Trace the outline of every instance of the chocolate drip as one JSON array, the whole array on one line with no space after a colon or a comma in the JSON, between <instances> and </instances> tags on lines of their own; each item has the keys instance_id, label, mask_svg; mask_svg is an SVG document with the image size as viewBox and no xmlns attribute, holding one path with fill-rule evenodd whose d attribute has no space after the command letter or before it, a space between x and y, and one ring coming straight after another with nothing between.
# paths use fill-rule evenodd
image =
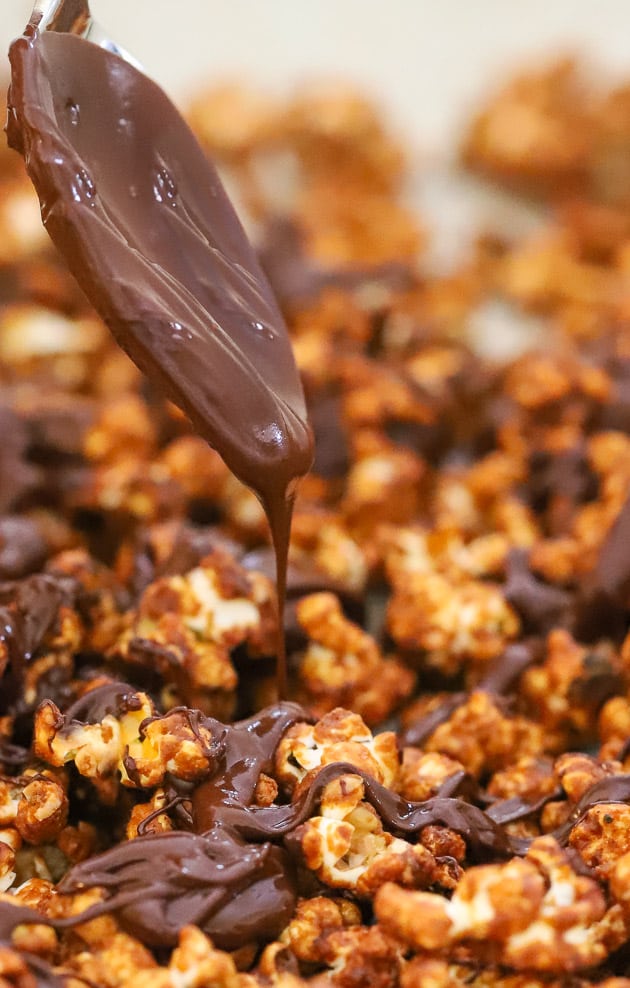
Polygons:
<instances>
[{"instance_id":1,"label":"chocolate drip","mask_svg":"<svg viewBox=\"0 0 630 988\"><path fill-rule=\"evenodd\" d=\"M51 576L37 574L20 581L0 585L0 642L6 655L5 666L0 663L0 674L4 672L7 659L11 671L4 677L0 710L9 710L13 704L22 702L21 688L25 665L32 657L56 619L65 595L64 588Z\"/></svg>"},{"instance_id":2,"label":"chocolate drip","mask_svg":"<svg viewBox=\"0 0 630 988\"><path fill-rule=\"evenodd\" d=\"M95 724L100 722L107 716L118 717L128 711L141 709L141 703L134 688L124 683L112 682L88 691L71 705L64 713L64 722L75 721L86 724Z\"/></svg>"},{"instance_id":3,"label":"chocolate drip","mask_svg":"<svg viewBox=\"0 0 630 988\"><path fill-rule=\"evenodd\" d=\"M266 709L251 718L229 726L210 719L203 721L214 737L221 738L222 742L216 773L211 779L196 788L192 798L194 829L198 832L204 832L218 824L231 824L231 812L234 811L235 819L240 819L253 800L255 788L261 772L271 771L274 753L282 737L289 727L298 721L309 721L308 715L297 704L283 703Z\"/></svg>"},{"instance_id":4,"label":"chocolate drip","mask_svg":"<svg viewBox=\"0 0 630 988\"><path fill-rule=\"evenodd\" d=\"M236 820L247 815L261 771L270 770L277 745L290 725L308 716L295 704L278 704L247 720L228 726L189 709L190 725L201 724L212 732L214 777L200 784L192 794L192 833L179 832L141 836L74 867L61 883L61 890L71 892L84 887L101 886L110 897L88 911L84 918L115 911L127 929L148 945L173 945L182 926L191 923L198 925L223 949L234 949L251 940L273 939L292 917L296 896L291 863L285 851L271 845L263 836L263 843L251 843L231 825L231 810ZM108 684L85 695L65 715L93 721L126 705L131 688L121 684ZM155 868L156 855L161 867Z\"/></svg>"},{"instance_id":5,"label":"chocolate drip","mask_svg":"<svg viewBox=\"0 0 630 988\"><path fill-rule=\"evenodd\" d=\"M513 690L522 672L539 658L540 644L535 638L522 642L509 645L503 654L493 664L489 671L476 688L501 698ZM401 734L401 745L406 746L419 747L427 740L440 724L445 723L454 712L467 701L470 694L462 691L454 693L423 717L409 725Z\"/></svg>"},{"instance_id":6,"label":"chocolate drip","mask_svg":"<svg viewBox=\"0 0 630 988\"><path fill-rule=\"evenodd\" d=\"M520 797L514 797L502 800L498 800L486 809L487 815L498 824L503 825L523 819L541 810L550 800L561 798L562 794L561 789L556 789L533 802L528 802Z\"/></svg>"},{"instance_id":7,"label":"chocolate drip","mask_svg":"<svg viewBox=\"0 0 630 988\"><path fill-rule=\"evenodd\" d=\"M61 882L60 891L75 892L87 887L102 887L107 897L82 914L56 923L62 927L115 911L126 927L148 945L174 944L180 927L195 922L227 950L248 941L275 936L292 915L296 895L290 860L279 845L285 841L290 848L295 830L315 814L326 786L344 774L362 777L366 798L391 832L413 835L429 825L445 826L464 837L473 861L526 854L532 840L506 834L504 825L539 811L547 801L560 795L557 791L529 804L519 798L498 801L486 811L456 796L466 784L465 772L448 781L439 795L422 802L407 801L352 764L339 762L323 766L308 789L294 803L286 805L255 806L255 787L262 771L269 771L277 745L290 725L305 718L304 712L295 704L278 704L249 719L230 726L190 711L214 736L214 776L198 785L189 796L193 812L188 818L194 833L183 831L141 836L74 867ZM599 780L574 807L567 822L551 834L565 845L575 823L597 802L630 802L630 774ZM113 684L95 690L91 702L89 694L68 711L89 718L127 700L125 684ZM526 663L523 652L514 656L513 670Z\"/></svg>"},{"instance_id":8,"label":"chocolate drip","mask_svg":"<svg viewBox=\"0 0 630 988\"><path fill-rule=\"evenodd\" d=\"M627 631L627 615L630 608L630 498L628 496L604 540L594 567L586 577L578 599L576 633L581 640L592 642L603 636L621 641Z\"/></svg>"},{"instance_id":9,"label":"chocolate drip","mask_svg":"<svg viewBox=\"0 0 630 988\"><path fill-rule=\"evenodd\" d=\"M8 141L21 152L40 200L44 224L76 278L125 351L163 393L183 409L203 437L217 449L233 472L257 493L269 518L277 560L278 601L282 612L292 502L296 480L308 471L312 458L312 437L307 421L304 397L283 318L254 252L212 166L176 109L152 81L114 54L73 35L47 31L40 35L33 23L11 47L12 80L9 95ZM285 693L284 646L280 625L278 652L279 692Z\"/></svg>"},{"instance_id":10,"label":"chocolate drip","mask_svg":"<svg viewBox=\"0 0 630 988\"><path fill-rule=\"evenodd\" d=\"M473 855L482 859L492 854L505 855L515 852L509 840L496 823L482 810L460 799L435 797L423 802L409 802L379 783L362 770L348 763L333 763L322 768L309 788L297 802L286 806L257 807L240 803L222 804L220 816L222 823L249 841L280 839L294 830L312 816L326 786L344 774L358 775L363 779L366 799L376 810L383 821L390 829L407 834L416 833L431 823L446 826L462 834L469 844Z\"/></svg>"},{"instance_id":11,"label":"chocolate drip","mask_svg":"<svg viewBox=\"0 0 630 988\"><path fill-rule=\"evenodd\" d=\"M517 687L520 676L531 665L543 658L544 648L541 639L531 638L518 643L509 644L503 654L493 662L487 674L480 682L478 689L497 696L504 696L510 693Z\"/></svg>"},{"instance_id":12,"label":"chocolate drip","mask_svg":"<svg viewBox=\"0 0 630 988\"><path fill-rule=\"evenodd\" d=\"M74 867L59 886L62 892L76 892L87 887L101 887L108 897L82 914L55 923L61 927L86 921L107 912L115 912L128 929L148 945L174 944L181 925L197 923L221 948L232 949L246 942L276 935L292 914L296 895L287 854L270 843L287 836L312 815L325 787L343 773L362 777L366 798L390 830L413 835L429 825L447 826L464 836L474 860L525 854L532 840L508 836L501 826L537 810L556 793L529 805L506 799L487 812L457 798L438 796L421 803L408 802L352 764L336 763L323 767L306 793L292 806L253 807L236 800L215 804L212 830L205 834L174 832L137 838ZM565 844L574 825L596 802L630 801L630 776L617 776L597 782L575 807L568 822L552 834ZM243 794L251 788L251 773L247 765L235 788ZM238 783L247 775L248 783L241 788Z\"/></svg>"},{"instance_id":13,"label":"chocolate drip","mask_svg":"<svg viewBox=\"0 0 630 988\"><path fill-rule=\"evenodd\" d=\"M553 832L553 836L561 843L566 843L573 827L587 813L590 808L599 803L626 803L630 801L630 774L624 774L601 779L589 788L575 806L566 822Z\"/></svg>"},{"instance_id":14,"label":"chocolate drip","mask_svg":"<svg viewBox=\"0 0 630 988\"><path fill-rule=\"evenodd\" d=\"M46 559L48 552L47 545L36 523L25 517L7 515L0 519L0 579L19 579L40 569Z\"/></svg>"},{"instance_id":15,"label":"chocolate drip","mask_svg":"<svg viewBox=\"0 0 630 988\"><path fill-rule=\"evenodd\" d=\"M29 907L16 903L16 905L11 904L5 900L0 903L0 943L8 945L11 941L11 936L16 927L21 924L36 923L45 922L41 914Z\"/></svg>"},{"instance_id":16,"label":"chocolate drip","mask_svg":"<svg viewBox=\"0 0 630 988\"><path fill-rule=\"evenodd\" d=\"M412 723L401 732L400 742L403 746L420 747L433 733L441 724L446 722L455 711L466 702L469 694L462 691L454 693L425 715Z\"/></svg>"},{"instance_id":17,"label":"chocolate drip","mask_svg":"<svg viewBox=\"0 0 630 988\"><path fill-rule=\"evenodd\" d=\"M512 837L501 829L503 824L538 811L554 794L529 804L506 800L485 811L460 799L437 796L422 802L410 802L385 787L357 767L343 763L334 763L323 767L305 794L291 806L255 807L228 807L221 817L224 822L250 840L277 838L292 831L311 816L326 785L343 774L360 775L365 785L365 798L372 805L389 829L407 834L417 833L429 824L445 826L458 832L466 841L473 857L480 859L493 855L524 855L531 844L531 839ZM619 775L600 780L588 790L574 808L567 822L550 833L561 843L565 845L572 829L591 807L602 802L630 802L630 775Z\"/></svg>"},{"instance_id":18,"label":"chocolate drip","mask_svg":"<svg viewBox=\"0 0 630 988\"><path fill-rule=\"evenodd\" d=\"M519 614L526 633L542 635L556 627L569 627L573 621L574 595L558 587L546 583L536 577L529 567L528 552L523 550L511 550L507 560L507 578L503 595Z\"/></svg>"},{"instance_id":19,"label":"chocolate drip","mask_svg":"<svg viewBox=\"0 0 630 988\"><path fill-rule=\"evenodd\" d=\"M2 437L2 443L0 447L0 512L3 514L8 511L19 509L20 505L33 493L41 479L39 469L27 460L30 440L29 430L23 419L8 405L0 404L0 433Z\"/></svg>"}]
</instances>

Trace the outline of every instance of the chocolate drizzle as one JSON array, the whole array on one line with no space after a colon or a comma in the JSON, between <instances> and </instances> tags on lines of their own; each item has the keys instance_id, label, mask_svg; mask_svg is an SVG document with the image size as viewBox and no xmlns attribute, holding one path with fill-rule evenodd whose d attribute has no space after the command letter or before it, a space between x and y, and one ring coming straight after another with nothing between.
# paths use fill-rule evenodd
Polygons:
<instances>
[{"instance_id":1,"label":"chocolate drizzle","mask_svg":"<svg viewBox=\"0 0 630 988\"><path fill-rule=\"evenodd\" d=\"M495 661L487 674L476 688L497 697L503 697L514 689L522 672L540 658L540 643L535 639L531 639L509 645L503 654ZM470 694L461 690L449 696L426 715L411 723L401 733L401 743L405 746L417 747L422 745L441 724L446 722L455 711L466 702Z\"/></svg>"},{"instance_id":2,"label":"chocolate drizzle","mask_svg":"<svg viewBox=\"0 0 630 988\"><path fill-rule=\"evenodd\" d=\"M60 607L66 596L66 588L52 576L37 574L18 581L0 585L0 653L4 653L4 666L0 660L0 674L4 673L0 711L5 711L23 706L22 683L26 664L30 661L57 618Z\"/></svg>"},{"instance_id":3,"label":"chocolate drizzle","mask_svg":"<svg viewBox=\"0 0 630 988\"><path fill-rule=\"evenodd\" d=\"M544 635L553 628L570 626L573 619L574 596L567 591L539 580L529 567L527 551L518 549L510 552L507 559L507 578L504 590L505 599L511 604L518 613L526 633Z\"/></svg>"},{"instance_id":4,"label":"chocolate drizzle","mask_svg":"<svg viewBox=\"0 0 630 988\"><path fill-rule=\"evenodd\" d=\"M532 840L506 834L505 824L538 812L549 799L561 797L560 789L530 804L517 798L497 801L485 810L455 795L466 779L448 780L437 796L420 803L406 800L351 763L338 762L325 765L293 804L255 805L255 788L262 771L270 770L276 748L287 729L306 715L296 704L279 704L232 726L208 718L199 719L212 734L215 752L213 775L184 797L193 804L188 819L191 829L139 836L74 866L58 886L64 894L100 886L106 897L78 915L58 920L43 919L61 930L111 911L117 914L126 929L149 946L173 945L183 924L196 923L224 950L276 936L293 914L297 894L290 848L296 846L293 836L299 826L315 814L327 785L347 773L363 779L365 797L389 831L411 837L429 825L447 826L465 838L472 861L526 854ZM574 806L566 823L551 833L559 842L566 844L573 826L598 802L630 802L630 775L616 775L596 782ZM67 712L90 718L128 702L129 686L114 683L89 693ZM18 914L8 913L5 921L11 922Z\"/></svg>"},{"instance_id":5,"label":"chocolate drizzle","mask_svg":"<svg viewBox=\"0 0 630 988\"><path fill-rule=\"evenodd\" d=\"M125 351L163 393L184 410L202 436L217 449L233 472L257 493L269 518L276 553L279 608L282 612L291 512L296 480L307 472L312 460L312 441L302 389L283 319L269 285L217 175L186 124L160 88L120 57L74 35L48 31L41 34L32 23L10 49L12 77L9 95L8 141L21 153L40 200L44 224L76 278ZM279 694L285 693L284 646L279 633Z\"/></svg>"},{"instance_id":6,"label":"chocolate drizzle","mask_svg":"<svg viewBox=\"0 0 630 988\"><path fill-rule=\"evenodd\" d=\"M146 944L154 946L173 946L183 925L194 924L206 932L221 949L235 949L249 942L275 938L292 917L297 898L287 853L268 843L257 845L244 842L223 826L204 835L182 832L159 834L136 838L75 866L59 885L60 891L73 893L87 887L100 886L110 897L88 909L81 921L114 911L126 930Z\"/></svg>"},{"instance_id":7,"label":"chocolate drizzle","mask_svg":"<svg viewBox=\"0 0 630 988\"><path fill-rule=\"evenodd\" d=\"M207 831L218 823L230 825L235 824L240 831L239 821L245 820L261 772L271 771L274 754L282 737L290 726L298 721L309 721L308 715L296 704L283 703L267 708L249 719L230 725L224 725L217 721L207 718L204 722L214 737L221 738L221 750L215 775L211 779L197 787L193 795L192 804L194 828L197 832Z\"/></svg>"},{"instance_id":8,"label":"chocolate drizzle","mask_svg":"<svg viewBox=\"0 0 630 988\"><path fill-rule=\"evenodd\" d=\"M85 724L93 724L101 722L106 716L119 717L128 711L141 709L141 701L132 687L124 683L112 682L88 691L63 712L64 722L74 721Z\"/></svg>"}]
</instances>

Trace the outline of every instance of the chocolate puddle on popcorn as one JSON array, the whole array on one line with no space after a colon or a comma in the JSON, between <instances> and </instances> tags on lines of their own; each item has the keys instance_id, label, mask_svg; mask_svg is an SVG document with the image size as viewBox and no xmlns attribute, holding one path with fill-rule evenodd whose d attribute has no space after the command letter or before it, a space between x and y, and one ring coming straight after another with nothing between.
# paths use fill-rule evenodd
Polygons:
<instances>
[{"instance_id":1,"label":"chocolate puddle on popcorn","mask_svg":"<svg viewBox=\"0 0 630 988\"><path fill-rule=\"evenodd\" d=\"M286 675L282 624L292 504L297 480L307 472L312 460L312 441L302 389L284 322L276 301L217 174L176 109L152 81L117 56L69 33L39 32L31 24L12 46L7 134L10 145L24 156L27 170L39 196L43 223L77 280L122 347L164 394L185 411L199 433L216 448L232 471L259 496L269 520L276 555L279 616L278 647L278 693L286 696Z\"/></svg>"}]
</instances>

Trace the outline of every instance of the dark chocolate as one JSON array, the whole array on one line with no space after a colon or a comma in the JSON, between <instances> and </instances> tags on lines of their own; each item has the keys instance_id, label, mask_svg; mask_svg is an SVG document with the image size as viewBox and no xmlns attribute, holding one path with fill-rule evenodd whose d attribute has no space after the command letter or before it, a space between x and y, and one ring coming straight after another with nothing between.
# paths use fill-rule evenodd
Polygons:
<instances>
[{"instance_id":1,"label":"dark chocolate","mask_svg":"<svg viewBox=\"0 0 630 988\"><path fill-rule=\"evenodd\" d=\"M37 487L41 479L40 470L28 461L28 449L30 440L29 431L25 422L8 405L0 404L0 433L2 440L0 447L0 512L4 514L9 511L18 509Z\"/></svg>"},{"instance_id":2,"label":"dark chocolate","mask_svg":"<svg viewBox=\"0 0 630 988\"><path fill-rule=\"evenodd\" d=\"M124 683L112 682L88 691L64 711L64 722L76 721L85 724L94 724L99 723L107 716L119 717L129 711L141 709L141 703L134 688Z\"/></svg>"},{"instance_id":3,"label":"dark chocolate","mask_svg":"<svg viewBox=\"0 0 630 988\"><path fill-rule=\"evenodd\" d=\"M232 823L228 818L231 810L235 810L238 817L241 810L246 810L252 802L256 785L261 772L271 772L276 749L281 739L291 725L299 721L310 721L308 716L298 704L284 703L265 709L255 716L231 725L226 725L207 717L204 722L211 731L213 738L222 738L222 749L214 776L196 788L192 801L194 828L197 832L207 831L218 823Z\"/></svg>"},{"instance_id":4,"label":"dark chocolate","mask_svg":"<svg viewBox=\"0 0 630 988\"><path fill-rule=\"evenodd\" d=\"M81 914L54 924L63 927L114 911L127 929L148 945L173 945L183 924L196 923L225 949L277 935L292 915L296 893L290 859L280 845L295 848L295 831L316 812L325 786L346 773L362 777L366 798L391 832L412 835L429 825L447 826L465 838L472 861L526 854L532 840L506 834L504 825L539 811L548 800L562 795L557 791L530 803L519 798L497 801L485 810L456 796L467 783L465 772L448 781L437 796L422 802L409 802L352 764L340 762L325 765L294 803L259 806L254 803L256 784L262 771L270 771L276 748L288 727L306 716L295 704L279 704L248 720L229 726L190 710L190 715L213 733L213 776L195 787L188 797L193 811L187 818L193 832L182 830L140 836L73 867L60 884L61 892L76 892L89 887L103 888L106 898ZM551 834L565 845L573 827L597 802L630 802L630 775L618 775L596 782L573 808L567 821ZM104 687L94 701L108 711L111 703L119 703L125 687ZM84 716L93 712L76 707Z\"/></svg>"},{"instance_id":5,"label":"dark chocolate","mask_svg":"<svg viewBox=\"0 0 630 988\"><path fill-rule=\"evenodd\" d=\"M42 574L36 574L23 580L0 585L0 642L5 653L5 666L7 660L11 667L11 671L17 682L21 680L24 664L30 660L56 619L65 596L64 589L54 577Z\"/></svg>"},{"instance_id":6,"label":"dark chocolate","mask_svg":"<svg viewBox=\"0 0 630 988\"><path fill-rule=\"evenodd\" d=\"M268 843L258 845L248 844L223 827L216 827L205 835L175 832L138 837L75 866L59 885L60 892L71 893L89 887L100 886L108 896L104 902L87 910L81 921L106 912L115 912L125 930L149 945L159 947L175 945L182 926L194 924L203 929L220 949L236 949L248 943L274 939L293 916L296 899L291 867L285 851Z\"/></svg>"},{"instance_id":7,"label":"dark chocolate","mask_svg":"<svg viewBox=\"0 0 630 988\"><path fill-rule=\"evenodd\" d=\"M626 500L605 538L592 571L586 575L580 594L577 612L576 632L582 640L592 642L603 636L621 641L627 632L628 612L630 608L630 495Z\"/></svg>"},{"instance_id":8,"label":"dark chocolate","mask_svg":"<svg viewBox=\"0 0 630 988\"><path fill-rule=\"evenodd\" d=\"M535 639L531 639L509 645L501 656L495 660L487 674L481 681L476 688L497 697L503 697L514 689L522 672L536 661L541 655L541 644ZM466 702L470 694L466 692L461 691L452 694L424 716L408 724L400 734L400 743L404 746L420 747L442 723L446 722L455 711Z\"/></svg>"},{"instance_id":9,"label":"dark chocolate","mask_svg":"<svg viewBox=\"0 0 630 988\"><path fill-rule=\"evenodd\" d=\"M595 568L590 581L595 593L614 602L627 609L630 602L630 495L626 500L606 537L600 550Z\"/></svg>"},{"instance_id":10,"label":"dark chocolate","mask_svg":"<svg viewBox=\"0 0 630 988\"><path fill-rule=\"evenodd\" d=\"M545 583L530 570L527 550L511 550L508 555L506 567L507 571L504 596L519 614L525 633L543 635L554 628L571 626L574 619L575 595L556 586Z\"/></svg>"},{"instance_id":11,"label":"dark chocolate","mask_svg":"<svg viewBox=\"0 0 630 988\"><path fill-rule=\"evenodd\" d=\"M36 523L28 518L15 515L6 515L0 519L0 579L18 579L33 573L41 568L48 554L48 547Z\"/></svg>"},{"instance_id":12,"label":"dark chocolate","mask_svg":"<svg viewBox=\"0 0 630 988\"><path fill-rule=\"evenodd\" d=\"M283 320L263 272L217 176L182 117L157 85L121 58L75 35L29 30L11 46L12 79L9 95L8 143L24 155L27 169L39 195L44 225L84 290L133 360L179 405L240 478L267 500L308 470L312 456L303 395Z\"/></svg>"}]
</instances>

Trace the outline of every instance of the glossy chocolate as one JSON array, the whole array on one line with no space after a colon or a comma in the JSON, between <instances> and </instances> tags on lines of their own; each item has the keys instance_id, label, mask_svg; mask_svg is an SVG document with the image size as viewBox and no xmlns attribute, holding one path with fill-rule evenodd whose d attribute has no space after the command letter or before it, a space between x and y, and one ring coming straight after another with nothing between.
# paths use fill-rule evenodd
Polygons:
<instances>
[{"instance_id":1,"label":"glossy chocolate","mask_svg":"<svg viewBox=\"0 0 630 988\"><path fill-rule=\"evenodd\" d=\"M265 499L272 499L308 470L312 455L303 396L285 325L267 281L217 175L183 119L158 86L119 57L74 35L30 30L12 45L8 135L10 144L24 155L27 169L39 195L44 224L75 276L122 346L169 397L184 409L203 436L218 449L232 470Z\"/></svg>"},{"instance_id":2,"label":"glossy chocolate","mask_svg":"<svg viewBox=\"0 0 630 988\"><path fill-rule=\"evenodd\" d=\"M107 900L89 910L83 919L107 912L115 912L126 931L152 946L174 946L182 927L194 923L211 936L220 949L235 949L249 942L275 938L292 917L296 898L290 863L284 850L268 844L248 844L221 826L205 835L177 832L138 837L75 866L58 887L64 892L75 892L87 887L99 886L105 890Z\"/></svg>"},{"instance_id":3,"label":"glossy chocolate","mask_svg":"<svg viewBox=\"0 0 630 988\"><path fill-rule=\"evenodd\" d=\"M24 667L30 660L55 621L65 596L64 589L52 576L37 574L18 581L0 584L0 642L4 665L0 661L0 674L4 671L7 661L10 668L10 678L3 683L3 692L0 708L5 712L21 689Z\"/></svg>"},{"instance_id":4,"label":"glossy chocolate","mask_svg":"<svg viewBox=\"0 0 630 988\"><path fill-rule=\"evenodd\" d=\"M270 287L216 173L181 116L158 86L118 56L74 35L39 31L30 24L24 36L13 43L10 53L12 71L7 132L10 145L21 152L40 200L43 222L77 280L122 347L160 390L184 410L202 436L217 449L233 472L257 493L268 515L277 556L278 598L282 610L292 502L296 480L307 472L312 460L312 441L302 389L284 322ZM279 692L285 693L285 671L279 660Z\"/></svg>"},{"instance_id":5,"label":"glossy chocolate","mask_svg":"<svg viewBox=\"0 0 630 988\"><path fill-rule=\"evenodd\" d=\"M204 832L218 824L238 824L253 802L255 788L261 772L272 772L274 754L281 739L291 725L299 721L309 721L309 717L303 709L296 704L284 703L265 709L249 719L230 725L225 725L207 717L204 722L211 731L213 738L222 738L221 751L216 772L213 777L196 788L192 800L194 830Z\"/></svg>"},{"instance_id":6,"label":"glossy chocolate","mask_svg":"<svg viewBox=\"0 0 630 988\"><path fill-rule=\"evenodd\" d=\"M84 724L92 724L99 723L107 716L119 717L130 711L136 711L141 709L142 703L133 687L121 682L112 682L88 691L63 712L64 722L75 721Z\"/></svg>"}]
</instances>

